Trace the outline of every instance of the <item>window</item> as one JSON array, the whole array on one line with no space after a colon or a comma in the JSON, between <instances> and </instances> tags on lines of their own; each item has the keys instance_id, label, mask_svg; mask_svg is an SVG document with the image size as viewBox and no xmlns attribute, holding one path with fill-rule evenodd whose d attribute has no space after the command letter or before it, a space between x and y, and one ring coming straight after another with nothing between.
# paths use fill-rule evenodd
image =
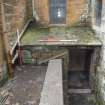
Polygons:
<instances>
[{"instance_id":1,"label":"window","mask_svg":"<svg viewBox=\"0 0 105 105\"><path fill-rule=\"evenodd\" d=\"M50 23L55 24L60 24L65 23L66 17L66 0L50 0Z\"/></svg>"},{"instance_id":2,"label":"window","mask_svg":"<svg viewBox=\"0 0 105 105\"><path fill-rule=\"evenodd\" d=\"M100 26L101 25L101 21L102 9L102 0L96 0L96 25Z\"/></svg>"}]
</instances>

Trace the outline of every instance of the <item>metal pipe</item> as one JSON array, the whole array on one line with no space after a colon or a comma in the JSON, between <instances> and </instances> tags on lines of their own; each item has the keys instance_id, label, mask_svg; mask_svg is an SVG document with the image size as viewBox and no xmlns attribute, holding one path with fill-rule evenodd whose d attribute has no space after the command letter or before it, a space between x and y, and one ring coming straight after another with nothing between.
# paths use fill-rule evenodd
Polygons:
<instances>
[{"instance_id":1,"label":"metal pipe","mask_svg":"<svg viewBox=\"0 0 105 105\"><path fill-rule=\"evenodd\" d=\"M33 12L33 17L37 20L35 21L39 21L39 17L36 10L35 9L35 4L34 0L32 0L32 4Z\"/></svg>"},{"instance_id":2,"label":"metal pipe","mask_svg":"<svg viewBox=\"0 0 105 105\"><path fill-rule=\"evenodd\" d=\"M35 17L34 10L35 12L34 7L34 0L32 0L32 5L33 13L33 17Z\"/></svg>"}]
</instances>

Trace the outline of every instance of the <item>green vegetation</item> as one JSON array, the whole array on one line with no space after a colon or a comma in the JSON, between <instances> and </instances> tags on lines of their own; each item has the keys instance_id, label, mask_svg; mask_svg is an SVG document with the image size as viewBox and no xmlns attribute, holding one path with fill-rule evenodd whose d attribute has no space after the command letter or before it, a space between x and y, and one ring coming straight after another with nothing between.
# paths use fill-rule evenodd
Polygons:
<instances>
[{"instance_id":1,"label":"green vegetation","mask_svg":"<svg viewBox=\"0 0 105 105\"><path fill-rule=\"evenodd\" d=\"M57 40L78 40L73 42L71 42L67 41L69 42L65 43L70 45L71 44L78 45L76 44L85 45L99 45L101 44L99 40L97 39L93 30L89 27L58 27L42 28L38 27L35 23L34 21L33 23L29 23L31 24L29 25L21 40L21 45L34 45L41 44L37 41L40 40L45 40L51 38L53 38ZM44 43L45 45L45 42Z\"/></svg>"}]
</instances>

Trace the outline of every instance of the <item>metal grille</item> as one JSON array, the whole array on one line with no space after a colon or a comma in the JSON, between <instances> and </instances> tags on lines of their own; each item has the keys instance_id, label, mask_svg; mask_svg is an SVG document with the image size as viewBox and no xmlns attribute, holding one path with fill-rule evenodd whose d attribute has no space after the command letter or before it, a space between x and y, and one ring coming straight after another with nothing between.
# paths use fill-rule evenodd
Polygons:
<instances>
[{"instance_id":1,"label":"metal grille","mask_svg":"<svg viewBox=\"0 0 105 105\"><path fill-rule=\"evenodd\" d=\"M7 88L4 88L0 89L0 105L5 105L5 103L9 96L8 89Z\"/></svg>"}]
</instances>

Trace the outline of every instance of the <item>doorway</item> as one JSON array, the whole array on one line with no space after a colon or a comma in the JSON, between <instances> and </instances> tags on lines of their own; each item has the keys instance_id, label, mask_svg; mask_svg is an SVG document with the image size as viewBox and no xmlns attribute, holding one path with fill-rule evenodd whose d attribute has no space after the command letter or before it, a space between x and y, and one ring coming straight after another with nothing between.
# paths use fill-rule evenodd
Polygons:
<instances>
[{"instance_id":1,"label":"doorway","mask_svg":"<svg viewBox=\"0 0 105 105\"><path fill-rule=\"evenodd\" d=\"M90 89L90 84L89 86L90 78L90 72L91 58L92 50L88 49L70 49L69 52L69 67L68 76L68 80L69 88L72 89Z\"/></svg>"},{"instance_id":2,"label":"doorway","mask_svg":"<svg viewBox=\"0 0 105 105\"><path fill-rule=\"evenodd\" d=\"M66 0L50 0L49 4L50 2L49 6L50 4L50 6L49 10L50 9L49 13L50 11L50 23L53 24L65 24L66 20Z\"/></svg>"}]
</instances>

